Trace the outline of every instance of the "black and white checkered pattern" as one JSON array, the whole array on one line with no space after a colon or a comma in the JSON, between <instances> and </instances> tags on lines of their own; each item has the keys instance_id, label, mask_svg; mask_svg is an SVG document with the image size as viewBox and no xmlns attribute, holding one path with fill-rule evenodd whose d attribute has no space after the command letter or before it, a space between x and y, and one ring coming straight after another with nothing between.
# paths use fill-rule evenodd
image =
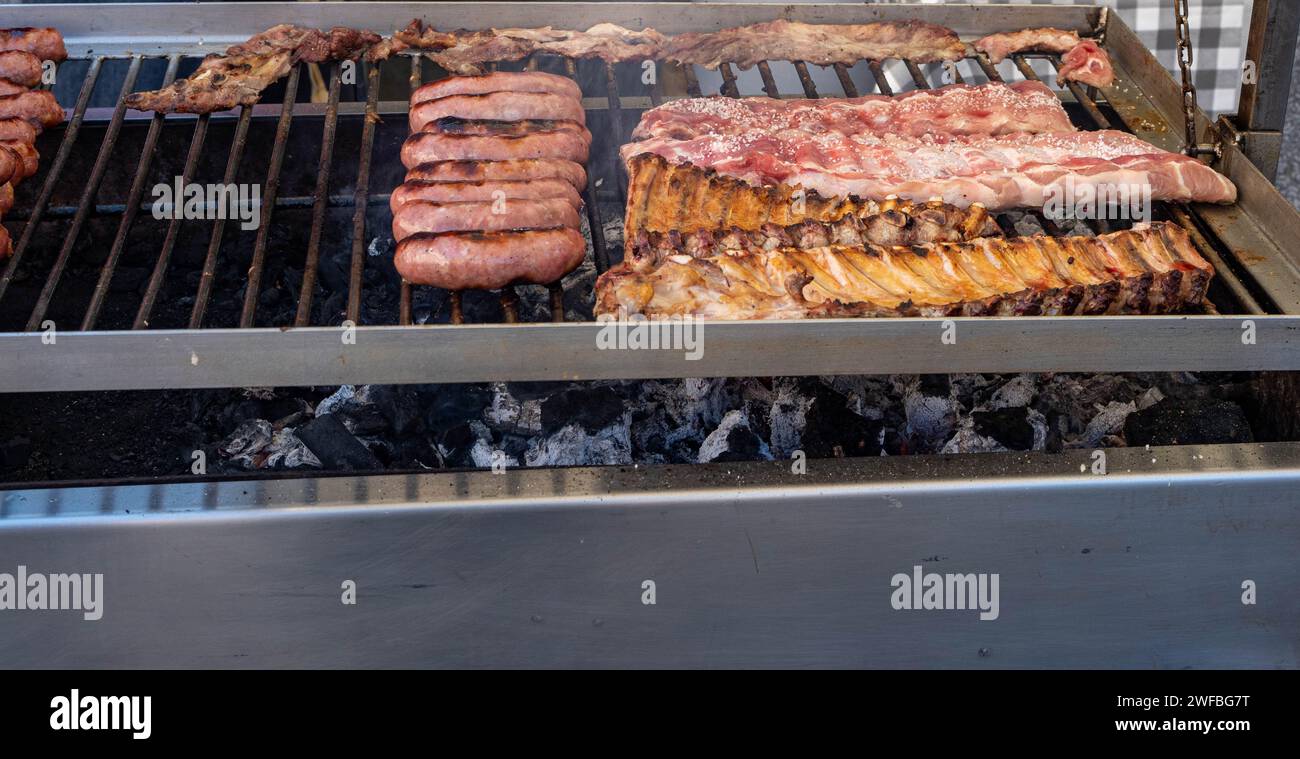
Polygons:
<instances>
[{"instance_id":1,"label":"black and white checkered pattern","mask_svg":"<svg viewBox=\"0 0 1300 759\"><path fill-rule=\"evenodd\" d=\"M1250 11L1250 0L1189 0L1189 21L1192 32L1193 75L1201 107L1214 115L1235 112L1239 96ZM984 0L989 4L1033 2L1058 5L1101 4L1114 8L1179 81L1180 77L1176 59L1177 41L1173 0ZM968 2L972 0L918 0L923 3ZM1045 68L1040 74L1049 74Z\"/></svg>"}]
</instances>

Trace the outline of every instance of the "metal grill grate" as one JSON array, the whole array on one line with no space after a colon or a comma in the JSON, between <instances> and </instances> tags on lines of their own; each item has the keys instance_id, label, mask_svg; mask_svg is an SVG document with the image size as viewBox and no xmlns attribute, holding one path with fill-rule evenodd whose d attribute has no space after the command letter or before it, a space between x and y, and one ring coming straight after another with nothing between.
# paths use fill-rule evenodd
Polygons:
<instances>
[{"instance_id":1,"label":"metal grill grate","mask_svg":"<svg viewBox=\"0 0 1300 759\"><path fill-rule=\"evenodd\" d=\"M0 330L39 331L56 306L65 320L74 305L64 302L68 269L91 220L117 217L117 227L84 308L72 318L84 330L102 329L104 309L110 300L135 297L132 330L153 328L159 308L175 297L177 243L211 224L185 324L193 331L214 326L209 312L230 222L169 220L152 256L151 275L139 293L115 293L111 287L137 222L165 129L192 124L180 183L200 182L200 159L213 149L227 151L221 181L229 185L240 178L255 112L265 122L277 104L241 108L237 114L128 118L123 99L132 91L147 57L166 61L164 84L176 78L184 58L176 55L130 57L111 115L88 107L110 56L91 56L79 93L52 160L43 160L44 180L30 202L24 186L8 222L24 224L0 280ZM353 89L358 100L342 103L342 64L329 64L327 103L304 108L296 101L303 63L288 75L268 161L258 175L262 190L262 220L251 245L238 326L321 326L347 319L357 324L414 325L413 304L424 289L401 283L394 290L395 307L387 320L364 309L369 240L385 236L388 192L371 192L382 67L408 66L410 91L424 83L430 64L414 54L364 67L364 85ZM592 157L593 178L584 193L587 232L597 273L615 263L604 235L605 213L615 202L620 210L626 201L626 176L616 155L646 103L647 97L625 98L620 91L618 69L609 63L595 76L581 75L574 60L540 54L503 68L549 69L566 74L582 84L591 115L600 114L613 139L603 140L610 155ZM276 215L288 209L310 209L310 228L293 317L285 324L268 324L259 314ZM1267 310L1235 274L1185 206L1162 204L1157 214L1188 228L1201 252L1220 272L1212 298L1221 312L1261 314ZM320 117L313 191L307 196L286 196L280 192L291 130L316 130L301 114ZM346 246L350 251L345 301L335 314L315 309L322 247ZM331 195L340 122L361 130L352 194ZM911 81L891 82L886 70L899 67L892 61L866 63L877 93L889 94L933 86L922 67L910 60L899 61ZM57 188L75 187L81 177L67 174L73 150L95 150L95 158L75 205L51 205ZM1068 93L1094 129L1113 129L1116 123L1087 89L1069 82ZM105 197L104 176L114 163L134 167L133 178L121 197ZM521 321L517 288L499 292L500 320L508 324ZM546 288L550 321L565 321L565 291L559 283ZM330 236L326 222L330 210L352 208L349 235ZM462 292L442 295L447 320L456 325L466 322ZM793 61L803 97L821 97L807 62ZM797 96L779 92L771 63L757 65L763 94L773 97ZM1038 79L1030 60L1043 58L1059 69L1058 56L1018 55L1012 58L1021 77ZM128 130L147 130L139 157L118 148L119 137ZM54 256L34 254L33 239L54 230L62 240ZM846 97L861 95L848 66L830 67ZM720 69L722 95L741 97L737 73L726 63ZM700 81L691 66L675 70L687 96L700 96ZM986 80L1002 81L999 71L981 54L966 59ZM1067 232L1037 210L1026 215L1043 232L1057 236ZM660 82L649 88L648 105L658 105L669 97ZM104 125L99 146L83 144L90 124ZM215 125L234 123L230 140L211 139ZM998 222L1009 235L1018 232L1014 218L1000 213ZM1112 230L1108 222L1088 222L1094 233ZM397 154L380 151L378 160L395 165ZM17 292L18 272L25 272L28 286ZM381 213L379 225L368 212ZM968 80L956 71L956 82Z\"/></svg>"}]
</instances>

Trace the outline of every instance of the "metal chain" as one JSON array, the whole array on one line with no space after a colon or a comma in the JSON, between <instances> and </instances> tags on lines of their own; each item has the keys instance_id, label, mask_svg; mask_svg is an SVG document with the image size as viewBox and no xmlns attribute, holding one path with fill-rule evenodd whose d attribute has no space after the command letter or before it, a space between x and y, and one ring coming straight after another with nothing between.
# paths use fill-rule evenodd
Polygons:
<instances>
[{"instance_id":1,"label":"metal chain","mask_svg":"<svg viewBox=\"0 0 1300 759\"><path fill-rule=\"evenodd\" d=\"M1197 96L1191 69L1193 58L1190 39L1190 30L1188 18L1188 0L1174 0L1176 19L1178 61L1181 71L1186 143L1185 152L1189 155L1196 155L1201 152L1198 148L1196 124Z\"/></svg>"}]
</instances>

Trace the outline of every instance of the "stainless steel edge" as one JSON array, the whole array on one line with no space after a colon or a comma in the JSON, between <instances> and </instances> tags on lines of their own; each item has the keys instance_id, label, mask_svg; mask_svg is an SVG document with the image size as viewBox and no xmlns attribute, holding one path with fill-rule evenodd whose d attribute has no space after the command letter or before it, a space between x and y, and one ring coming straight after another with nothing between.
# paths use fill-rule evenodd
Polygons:
<instances>
[{"instance_id":1,"label":"stainless steel edge","mask_svg":"<svg viewBox=\"0 0 1300 759\"><path fill-rule=\"evenodd\" d=\"M778 463L620 470L567 470L257 483L220 485L210 504L191 497L208 486L182 485L113 490L108 515L0 518L0 571L103 573L102 619L88 622L79 611L7 611L0 632L0 667L605 667L722 666L855 667L1296 667L1300 613L1292 594L1300 501L1300 446L1276 445L1108 451L1109 475L1092 475L1084 452L1052 456L973 456L950 459L812 461L801 481ZM891 608L893 575L923 572L998 574L998 617L982 621L977 611L910 611ZM31 491L22 496L68 504L71 492ZM313 488L329 508L294 508ZM156 510L123 514L119 504L158 503ZM356 605L341 603L345 581L356 583ZM1002 478L972 475L979 464L1010 473ZM1241 603L1246 581L1257 586L1257 604ZM654 583L655 604L645 604L647 581Z\"/></svg>"},{"instance_id":2,"label":"stainless steel edge","mask_svg":"<svg viewBox=\"0 0 1300 759\"><path fill-rule=\"evenodd\" d=\"M862 319L752 322L701 322L681 333L681 349L615 349L616 327L598 323L358 328L351 343L347 332L334 328L55 333L53 345L44 343L45 333L0 334L0 385L9 392L321 385L368 383L434 383L542 380L640 379L681 377L980 372L1219 371L1300 370L1300 317L1141 316L1137 317L1055 318ZM691 345L698 345L698 360L689 360Z\"/></svg>"},{"instance_id":3,"label":"stainless steel edge","mask_svg":"<svg viewBox=\"0 0 1300 759\"><path fill-rule=\"evenodd\" d=\"M389 34L419 17L440 29L473 28L477 22L498 26L584 28L600 22L612 22L635 30L649 26L669 34L713 30L779 18L824 23L860 23L873 20L921 18L953 28L965 37L1027 26L1055 26L1085 32L1095 29L1101 16L1099 9L1084 7L937 6L911 3L872 5L799 3L784 5L757 3L542 3L514 2L452 3L323 2L317 3L256 2L235 4L207 3L148 4L120 3L97 4L93 13L84 5L0 6L0 25L53 25L64 33L71 54L162 54L176 52L199 54L219 51L275 24L290 23L320 27L341 25Z\"/></svg>"},{"instance_id":4,"label":"stainless steel edge","mask_svg":"<svg viewBox=\"0 0 1300 759\"><path fill-rule=\"evenodd\" d=\"M1237 185L1240 200L1233 206L1195 205L1195 211L1231 251L1233 261L1284 313L1300 314L1300 252L1295 249L1295 241L1300 240L1300 214L1237 146L1229 145L1214 166ZM1181 89L1135 34L1117 14L1108 14L1107 47L1112 53L1118 77L1117 85L1106 90L1106 97L1133 133L1163 149L1178 151L1182 144ZM1203 134L1209 129L1210 121L1202 110L1197 117Z\"/></svg>"}]
</instances>

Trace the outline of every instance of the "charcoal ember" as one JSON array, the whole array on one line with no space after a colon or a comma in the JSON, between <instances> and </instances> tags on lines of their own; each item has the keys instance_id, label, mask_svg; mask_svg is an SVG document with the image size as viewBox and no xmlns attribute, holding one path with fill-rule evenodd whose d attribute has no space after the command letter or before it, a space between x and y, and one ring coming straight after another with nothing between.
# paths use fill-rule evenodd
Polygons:
<instances>
[{"instance_id":1,"label":"charcoal ember","mask_svg":"<svg viewBox=\"0 0 1300 759\"><path fill-rule=\"evenodd\" d=\"M243 470L317 468L321 466L321 462L290 429L276 430L270 422L264 419L246 420L218 446L218 451L228 464Z\"/></svg>"},{"instance_id":2,"label":"charcoal ember","mask_svg":"<svg viewBox=\"0 0 1300 759\"><path fill-rule=\"evenodd\" d=\"M447 466L458 468L474 466L471 453L474 446L478 440L471 423L466 422L452 426L441 433L437 438L438 451Z\"/></svg>"},{"instance_id":3,"label":"charcoal ember","mask_svg":"<svg viewBox=\"0 0 1300 759\"><path fill-rule=\"evenodd\" d=\"M526 466L578 466L629 465L633 463L632 447L629 423L620 417L615 423L592 432L580 424L570 424L543 438L534 438L525 453L524 459Z\"/></svg>"},{"instance_id":4,"label":"charcoal ember","mask_svg":"<svg viewBox=\"0 0 1300 759\"><path fill-rule=\"evenodd\" d=\"M952 437L939 449L939 453L945 454L1006 452L1011 450L995 439L978 433L969 421L961 426Z\"/></svg>"},{"instance_id":5,"label":"charcoal ember","mask_svg":"<svg viewBox=\"0 0 1300 759\"><path fill-rule=\"evenodd\" d=\"M608 427L622 422L627 409L625 400L610 386L576 386L552 395L540 402L540 421L542 434L551 435L569 425L576 425L591 435Z\"/></svg>"},{"instance_id":6,"label":"charcoal ember","mask_svg":"<svg viewBox=\"0 0 1300 759\"><path fill-rule=\"evenodd\" d=\"M477 420L482 417L484 409L491 404L493 393L486 385L451 385L441 386L436 391L424 415L427 428L438 431L465 424L472 420Z\"/></svg>"},{"instance_id":7,"label":"charcoal ember","mask_svg":"<svg viewBox=\"0 0 1300 759\"><path fill-rule=\"evenodd\" d=\"M952 395L952 386L947 377L940 375L925 375L918 377L899 377L896 383L902 399L906 420L904 433L910 442L909 448L914 452L922 453L938 450L953 433L962 411L962 406Z\"/></svg>"},{"instance_id":8,"label":"charcoal ember","mask_svg":"<svg viewBox=\"0 0 1300 759\"><path fill-rule=\"evenodd\" d=\"M297 428L294 433L319 460L324 468L334 470L353 471L372 470L380 468L380 463L372 451L353 435L338 415L327 414L315 418Z\"/></svg>"},{"instance_id":9,"label":"charcoal ember","mask_svg":"<svg viewBox=\"0 0 1300 759\"><path fill-rule=\"evenodd\" d=\"M223 456L233 459L241 459L246 458L251 461L253 457L267 448L274 437L274 427L268 420L258 418L243 421L220 445L219 449Z\"/></svg>"},{"instance_id":10,"label":"charcoal ember","mask_svg":"<svg viewBox=\"0 0 1300 759\"><path fill-rule=\"evenodd\" d=\"M819 382L803 383L810 402L804 414L805 426L801 434L800 447L809 458L869 456L879 456L882 450L883 421L866 419L852 412L845 398L832 389Z\"/></svg>"},{"instance_id":11,"label":"charcoal ember","mask_svg":"<svg viewBox=\"0 0 1300 759\"><path fill-rule=\"evenodd\" d=\"M993 439L1009 450L1025 451L1041 448L1041 441L1045 442L1046 434L1046 427L1045 423L1038 427L1030 420L1031 410L1024 406L1013 406L987 411L976 411L971 414L973 429L979 435Z\"/></svg>"},{"instance_id":12,"label":"charcoal ember","mask_svg":"<svg viewBox=\"0 0 1300 759\"><path fill-rule=\"evenodd\" d=\"M665 440L668 447L673 449L680 443L687 443L696 448L720 422L726 411L739 405L737 387L726 379L712 378L708 379L686 379L674 381L651 381L644 383L640 402L657 405L662 408L668 429Z\"/></svg>"},{"instance_id":13,"label":"charcoal ember","mask_svg":"<svg viewBox=\"0 0 1300 759\"><path fill-rule=\"evenodd\" d=\"M490 429L483 423L479 421L472 421L469 426L475 439L469 451L469 458L472 466L485 469L494 468L513 468L519 466L519 460L503 450L494 438Z\"/></svg>"},{"instance_id":14,"label":"charcoal ember","mask_svg":"<svg viewBox=\"0 0 1300 759\"><path fill-rule=\"evenodd\" d=\"M1013 377L998 387L994 392L988 405L994 409L1017 407L1027 407L1033 403L1038 394L1037 383L1033 375L1021 374Z\"/></svg>"},{"instance_id":15,"label":"charcoal ember","mask_svg":"<svg viewBox=\"0 0 1300 759\"><path fill-rule=\"evenodd\" d=\"M483 419L491 428L517 434L534 434L542 431L542 418L541 403L536 400L521 401L512 394L505 383L494 383L492 387L492 397L490 405L483 411Z\"/></svg>"},{"instance_id":16,"label":"charcoal ember","mask_svg":"<svg viewBox=\"0 0 1300 759\"><path fill-rule=\"evenodd\" d=\"M1067 448L1095 448L1103 445L1106 439L1123 431L1127 417L1139 409L1134 402L1123 402L1112 401L1098 409L1096 413L1088 422L1082 435L1066 444Z\"/></svg>"},{"instance_id":17,"label":"charcoal ember","mask_svg":"<svg viewBox=\"0 0 1300 759\"><path fill-rule=\"evenodd\" d=\"M30 439L22 435L18 435L0 443L0 471L20 469L26 465L32 453L32 443Z\"/></svg>"},{"instance_id":18,"label":"charcoal ember","mask_svg":"<svg viewBox=\"0 0 1300 759\"><path fill-rule=\"evenodd\" d=\"M697 454L698 463L764 460L772 460L773 457L768 446L752 428L749 410L743 408L727 412L718 426L706 437Z\"/></svg>"},{"instance_id":19,"label":"charcoal ember","mask_svg":"<svg viewBox=\"0 0 1300 759\"><path fill-rule=\"evenodd\" d=\"M1130 414L1125 421L1124 436L1129 446L1246 443L1255 441L1252 431L1242 407L1231 401L1167 398L1152 406Z\"/></svg>"}]
</instances>

